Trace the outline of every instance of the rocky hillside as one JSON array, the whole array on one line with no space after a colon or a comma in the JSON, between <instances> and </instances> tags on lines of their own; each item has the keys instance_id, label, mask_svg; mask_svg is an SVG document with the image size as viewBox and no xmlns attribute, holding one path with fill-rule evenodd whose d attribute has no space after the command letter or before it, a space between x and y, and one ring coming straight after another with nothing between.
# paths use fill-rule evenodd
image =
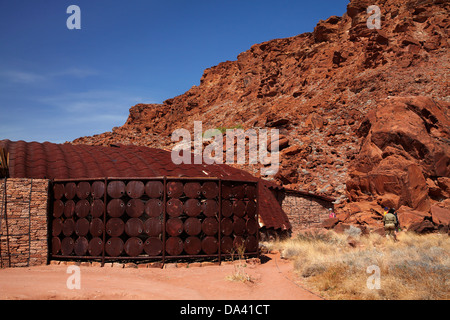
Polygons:
<instances>
[{"instance_id":1,"label":"rocky hillside","mask_svg":"<svg viewBox=\"0 0 450 320\"><path fill-rule=\"evenodd\" d=\"M313 32L253 45L249 50L239 54L236 61L228 61L205 70L198 86L194 86L184 94L168 99L161 104L139 104L130 108L130 115L123 126L102 134L78 139L72 142L102 145L117 143L145 145L163 148L172 148L171 134L175 129L184 128L193 131L193 121L202 120L204 130L214 128L276 128L280 129L281 167L274 179L285 186L323 194L334 197L340 212L354 216L359 213L371 214L369 208L387 205L430 214L432 206L449 209L450 175L449 91L450 83L449 19L450 5L447 0L380 0L376 1L352 0L347 7L347 11L342 17L334 16L318 23ZM369 29L367 8L375 3L381 10L381 29ZM260 172L257 166L241 166L257 176ZM360 223L370 224L372 218L377 222L379 218L371 217ZM360 207L348 207L356 203L365 203Z\"/></svg>"}]
</instances>

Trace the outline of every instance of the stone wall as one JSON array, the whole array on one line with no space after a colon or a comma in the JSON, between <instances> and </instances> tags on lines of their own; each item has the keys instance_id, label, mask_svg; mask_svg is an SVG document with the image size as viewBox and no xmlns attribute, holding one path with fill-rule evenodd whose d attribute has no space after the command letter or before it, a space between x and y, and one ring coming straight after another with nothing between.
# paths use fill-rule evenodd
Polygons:
<instances>
[{"instance_id":1,"label":"stone wall","mask_svg":"<svg viewBox=\"0 0 450 320\"><path fill-rule=\"evenodd\" d=\"M48 237L47 233L48 225L47 218L48 180L42 179L26 179L12 178L6 180L6 191L5 188L5 179L0 180L0 245L1 267L20 267L46 264L48 256Z\"/></svg>"},{"instance_id":2,"label":"stone wall","mask_svg":"<svg viewBox=\"0 0 450 320\"><path fill-rule=\"evenodd\" d=\"M287 215L292 227L292 233L294 234L299 231L310 228L319 227L324 220L329 218L329 208L333 208L333 204L331 201L327 201L315 196L291 192L285 192L280 200L282 208Z\"/></svg>"}]
</instances>

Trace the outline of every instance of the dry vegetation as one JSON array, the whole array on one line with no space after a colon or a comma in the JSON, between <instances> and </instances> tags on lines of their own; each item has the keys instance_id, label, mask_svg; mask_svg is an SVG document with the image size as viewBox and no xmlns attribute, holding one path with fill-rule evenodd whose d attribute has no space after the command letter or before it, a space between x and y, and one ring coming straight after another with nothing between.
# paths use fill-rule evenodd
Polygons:
<instances>
[{"instance_id":1,"label":"dry vegetation","mask_svg":"<svg viewBox=\"0 0 450 320\"><path fill-rule=\"evenodd\" d=\"M398 235L398 243L374 233L367 236L360 236L357 228L349 230L346 234L337 234L332 231L300 234L295 238L279 242L263 243L270 250L279 250L284 258L292 260L296 271L304 284L324 297L330 299L367 299L374 300L378 299L425 300L450 300L450 237L445 234L436 234L420 235L403 232ZM380 271L380 289L369 289L367 283L372 274L367 272L368 266L378 266Z\"/></svg>"}]
</instances>

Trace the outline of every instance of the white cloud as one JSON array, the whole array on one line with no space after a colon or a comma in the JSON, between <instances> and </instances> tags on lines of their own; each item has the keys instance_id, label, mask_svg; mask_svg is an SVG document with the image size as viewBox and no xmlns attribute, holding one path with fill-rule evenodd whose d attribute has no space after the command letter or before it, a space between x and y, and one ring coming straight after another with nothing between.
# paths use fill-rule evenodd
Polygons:
<instances>
[{"instance_id":1,"label":"white cloud","mask_svg":"<svg viewBox=\"0 0 450 320\"><path fill-rule=\"evenodd\" d=\"M46 79L45 76L36 73L17 71L6 71L1 73L2 76L11 82L18 83L33 83L40 82Z\"/></svg>"},{"instance_id":2,"label":"white cloud","mask_svg":"<svg viewBox=\"0 0 450 320\"><path fill-rule=\"evenodd\" d=\"M26 84L35 84L45 82L63 77L84 78L100 74L95 70L87 68L69 68L61 71L44 73L40 74L40 73L26 71L16 70L9 70L0 72L0 76L7 82Z\"/></svg>"}]
</instances>

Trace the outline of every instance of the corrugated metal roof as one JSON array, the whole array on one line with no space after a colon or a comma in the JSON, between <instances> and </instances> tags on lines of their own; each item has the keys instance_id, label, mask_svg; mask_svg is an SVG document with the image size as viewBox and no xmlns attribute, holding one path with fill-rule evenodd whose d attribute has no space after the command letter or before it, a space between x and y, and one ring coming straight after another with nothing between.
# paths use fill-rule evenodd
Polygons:
<instances>
[{"instance_id":1,"label":"corrugated metal roof","mask_svg":"<svg viewBox=\"0 0 450 320\"><path fill-rule=\"evenodd\" d=\"M170 151L146 147L130 145L121 145L110 147L83 145L61 144L18 141L0 140L0 146L9 151L9 176L13 178L60 179L87 179L107 177L127 178L168 176L177 177L216 178L243 181L263 181L259 197L260 201L260 217L266 227L285 230L291 228L289 221L269 187L275 188L278 186L272 182L253 177L250 173L227 165L187 164L176 165L172 161Z\"/></svg>"}]
</instances>

